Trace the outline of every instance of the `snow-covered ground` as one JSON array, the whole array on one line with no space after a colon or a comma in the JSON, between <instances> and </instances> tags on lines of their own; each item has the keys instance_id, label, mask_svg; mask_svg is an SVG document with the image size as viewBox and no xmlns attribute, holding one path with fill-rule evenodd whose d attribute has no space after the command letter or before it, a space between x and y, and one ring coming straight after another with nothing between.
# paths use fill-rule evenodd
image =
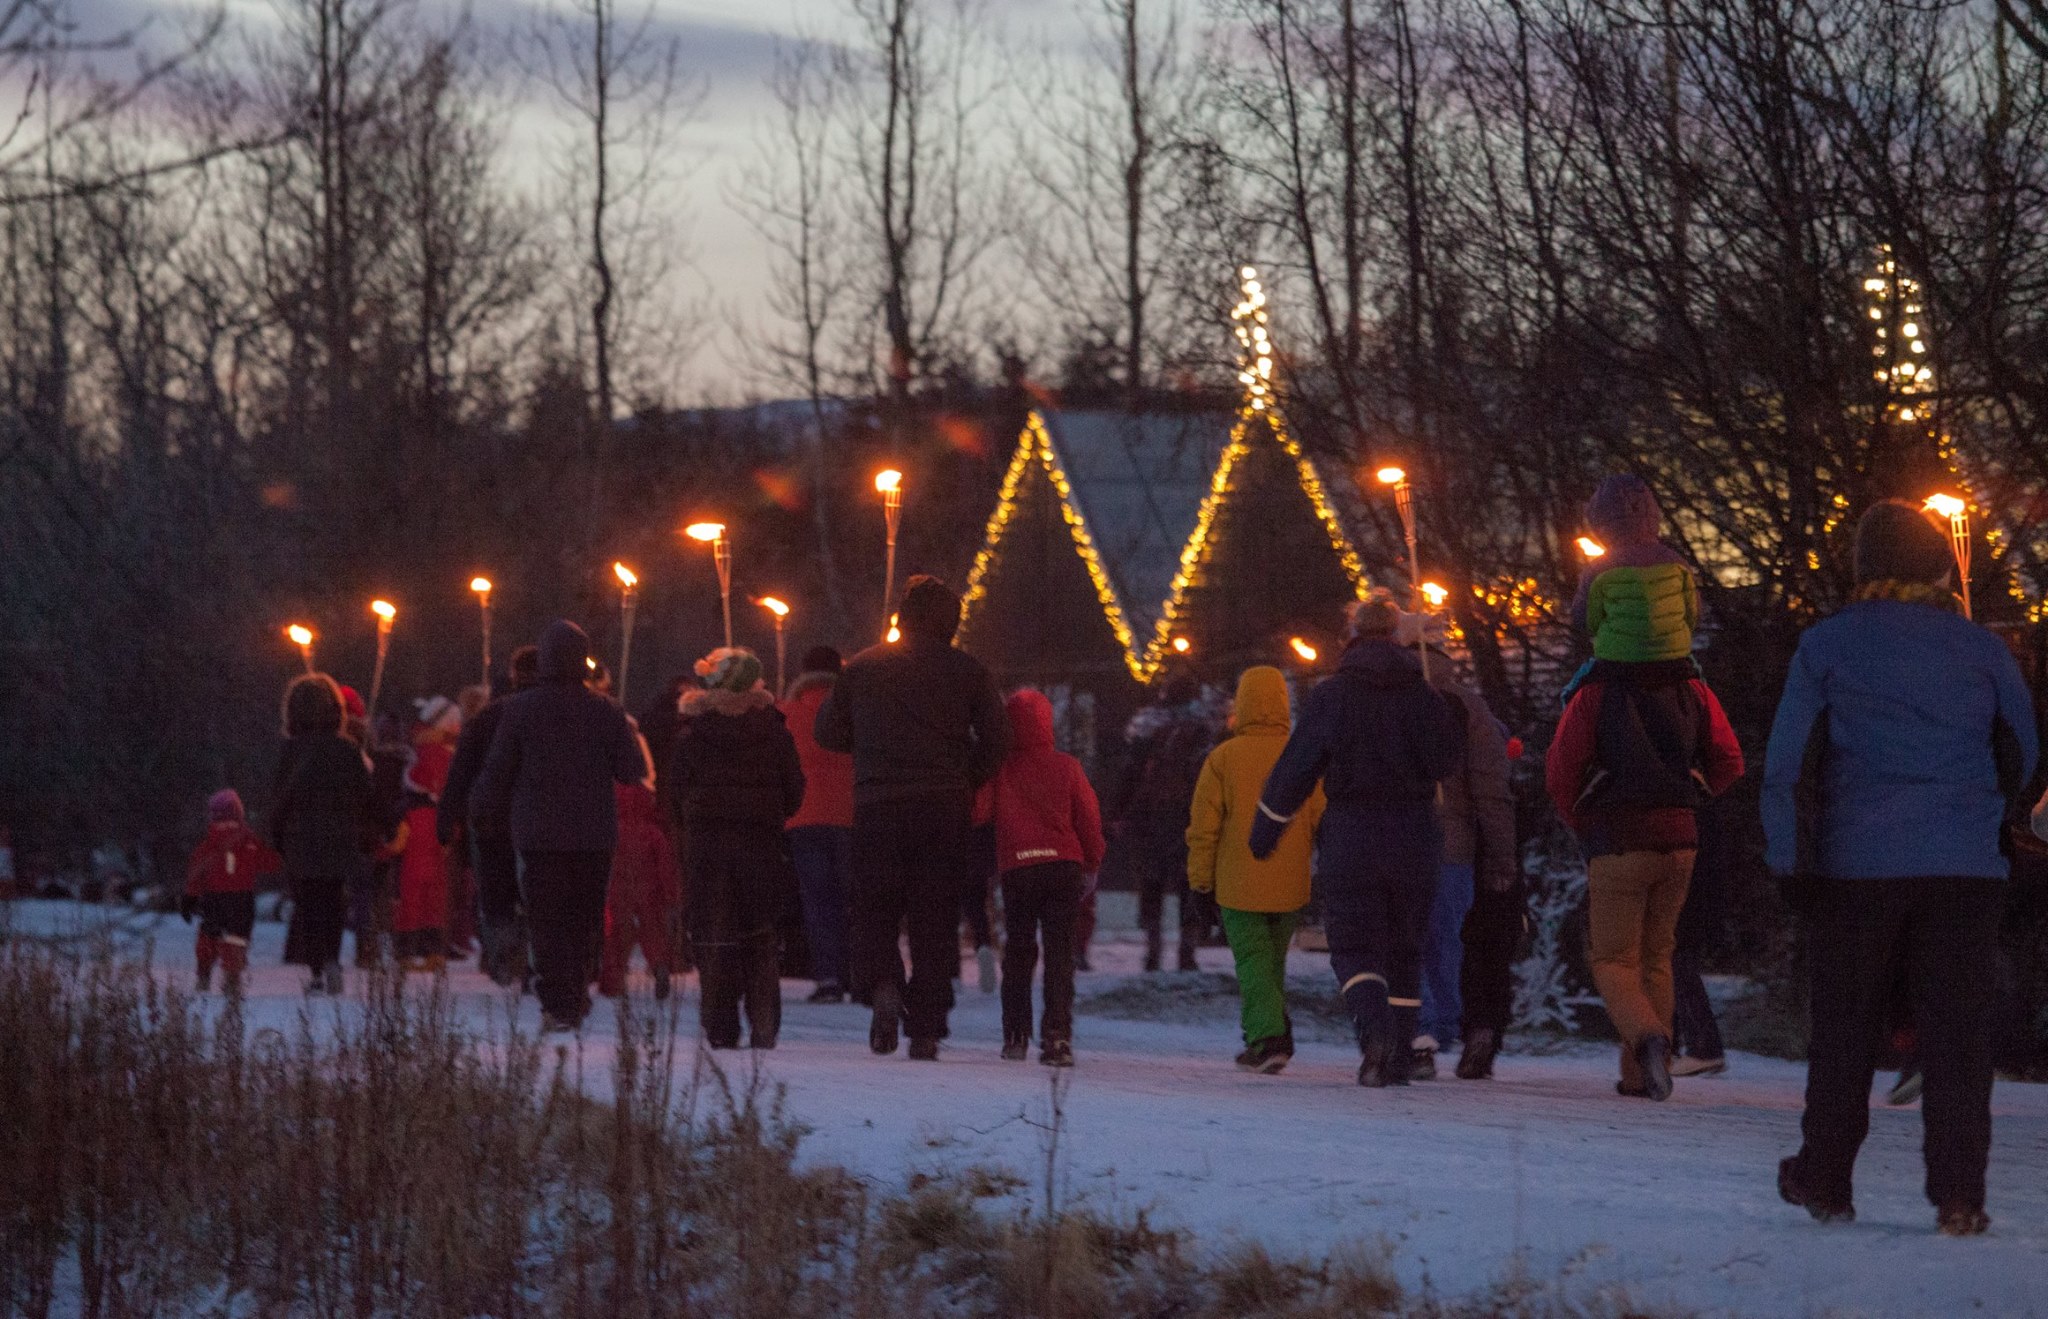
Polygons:
<instances>
[{"instance_id":1,"label":"snow-covered ground","mask_svg":"<svg viewBox=\"0 0 2048 1319\"><path fill-rule=\"evenodd\" d=\"M1272 1079L1235 1071L1235 1015L1215 996L1200 997L1159 1021L1090 1014L1087 999L1118 990L1128 1009L1139 952L1132 942L1097 945L1095 972L1081 976L1083 1011L1058 1158L1065 1195L1107 1210L1146 1210L1156 1225L1183 1228L1205 1246L1255 1239L1278 1253L1318 1254L1344 1241L1386 1238L1405 1285L1456 1297L1513 1273L1590 1289L1622 1288L1638 1302L1744 1315L2048 1315L2048 1087L1998 1085L1988 1239L1939 1239L1920 1189L1919 1111L1876 1108L1857 1183L1858 1223L1824 1229L1776 1198L1775 1161L1796 1146L1803 1066L1738 1054L1727 1077L1685 1081L1665 1106L1615 1096L1611 1053L1590 1046L1546 1056L1505 1056L1492 1083L1443 1080L1398 1091L1359 1090L1353 1052L1328 1032L1306 1039L1290 1071ZM758 1060L811 1131L805 1151L897 1188L916 1173L999 1165L1021 1178L1020 1200L1036 1202L1043 1178L1048 1070L998 1059L998 1000L973 990L971 962L948 1044L938 1065L869 1056L863 1009L802 1003L808 983L788 982L781 1047ZM305 1006L299 973L278 966L282 927L258 925L250 1001L252 1029L293 1025ZM122 936L133 948L154 931L157 967L182 974L190 936L178 921L127 917ZM465 966L449 977L462 1012L502 1017L508 1000ZM17 929L73 930L80 908L27 902L13 907ZM601 1075L616 1032L610 1013L598 1011L581 1039L587 1075ZM1328 984L1319 957L1297 953L1290 969L1310 985ZM1227 970L1227 952L1204 950L1204 967ZM1175 975L1148 987L1171 1003ZM530 999L518 1008L528 1030L538 1022Z\"/></svg>"}]
</instances>

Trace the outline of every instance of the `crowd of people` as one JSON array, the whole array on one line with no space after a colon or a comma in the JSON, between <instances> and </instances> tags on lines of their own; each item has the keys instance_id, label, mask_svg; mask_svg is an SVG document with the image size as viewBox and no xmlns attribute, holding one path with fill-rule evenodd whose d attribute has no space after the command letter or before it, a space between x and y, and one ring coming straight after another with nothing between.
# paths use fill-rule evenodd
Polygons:
<instances>
[{"instance_id":1,"label":"crowd of people","mask_svg":"<svg viewBox=\"0 0 2048 1319\"><path fill-rule=\"evenodd\" d=\"M266 840L250 829L234 792L216 793L186 891L202 983L245 967L256 880L280 868L293 904L285 960L307 968L311 994L340 991L343 930L355 929L358 955L432 973L480 941L480 966L501 984L531 987L549 1031L576 1030L599 992L621 994L637 946L661 995L694 959L702 1034L711 1048L773 1048L781 1025L784 915L798 909L817 1002L864 1004L873 1052L937 1060L962 967L962 922L973 931L982 989L1001 987L1002 1058L1073 1066L1075 972L1086 965L1097 875L1119 839L1138 882L1147 971L1163 966L1165 897L1179 893L1181 970L1218 924L1236 965L1245 1070L1280 1074L1296 1053L1285 968L1305 913L1315 909L1367 1088L1434 1079L1438 1051L1458 1047L1457 1077L1490 1078L1509 1025L1524 903L1511 765L1520 745L1458 673L1427 620L1378 590L1354 606L1342 659L1295 707L1286 675L1265 665L1243 671L1220 739L1202 688L1181 674L1133 721L1106 815L1080 762L1058 750L1052 702L1028 687L1004 697L986 667L954 644L961 599L936 578L916 577L900 598L900 638L847 659L819 647L787 693L770 692L750 651L716 649L636 723L609 695L582 630L562 620L512 657L504 690L425 702L404 737L373 737L359 698L321 673L294 679L284 697L284 746ZM1824 1222L1853 1217L1852 1174L1886 1031L1911 1027L1924 1080L1928 1196L1944 1233L1984 1231L1995 936L2006 874L2001 828L2036 767L2036 727L2027 688L2004 645L1962 615L1947 535L1910 505L1881 502L1858 524L1855 600L1802 638L1770 736L1762 793L1770 865L1809 933L1813 1022L1803 1146L1779 1168L1780 1194ZM1726 1065L1685 932L1702 808L1744 775L1743 750L1692 658L1701 591L1690 567L1664 543L1655 495L1635 476L1605 480L1586 511L1608 552L1589 566L1573 608L1593 655L1568 686L1544 767L1550 797L1587 858L1591 974L1619 1040L1617 1093L1654 1102ZM999 975L989 906L999 895L1003 933Z\"/></svg>"}]
</instances>

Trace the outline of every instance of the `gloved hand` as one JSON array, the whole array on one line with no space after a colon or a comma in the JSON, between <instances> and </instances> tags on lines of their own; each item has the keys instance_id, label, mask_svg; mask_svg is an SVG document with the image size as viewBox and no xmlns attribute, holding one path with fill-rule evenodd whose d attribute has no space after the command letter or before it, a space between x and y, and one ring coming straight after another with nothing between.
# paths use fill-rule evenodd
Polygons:
<instances>
[{"instance_id":1,"label":"gloved hand","mask_svg":"<svg viewBox=\"0 0 2048 1319\"><path fill-rule=\"evenodd\" d=\"M1266 860L1277 847L1286 827L1285 823L1274 820L1262 810L1254 820L1249 842L1249 850L1255 860Z\"/></svg>"},{"instance_id":2,"label":"gloved hand","mask_svg":"<svg viewBox=\"0 0 2048 1319\"><path fill-rule=\"evenodd\" d=\"M1774 877L1781 897L1788 909L1800 917L1810 917L1817 906L1825 882L1817 876L1796 874L1781 874Z\"/></svg>"}]
</instances>

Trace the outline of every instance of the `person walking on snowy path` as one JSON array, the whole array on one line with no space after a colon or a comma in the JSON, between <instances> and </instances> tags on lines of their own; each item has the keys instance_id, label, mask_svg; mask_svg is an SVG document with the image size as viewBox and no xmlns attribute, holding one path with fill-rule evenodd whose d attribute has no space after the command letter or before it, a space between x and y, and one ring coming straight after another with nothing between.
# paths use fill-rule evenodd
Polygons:
<instances>
[{"instance_id":1,"label":"person walking on snowy path","mask_svg":"<svg viewBox=\"0 0 2048 1319\"><path fill-rule=\"evenodd\" d=\"M901 641L871 647L848 663L816 718L815 733L820 747L853 755L855 780L854 981L873 1003L870 1045L876 1054L892 1054L907 1026L913 1060L935 1060L947 1027L954 976L959 967L958 928L961 889L969 869L974 793L993 776L1008 750L1009 732L1000 696L985 666L953 645L961 614L961 599L936 578L918 575L907 585L898 613ZM907 981L898 947L898 931L908 922L911 968Z\"/></svg>"},{"instance_id":2,"label":"person walking on snowy path","mask_svg":"<svg viewBox=\"0 0 2048 1319\"><path fill-rule=\"evenodd\" d=\"M1240 1068L1267 1074L1278 1074L1294 1056L1294 1041L1285 998L1286 960L1300 910L1309 901L1316 832L1326 804L1319 786L1283 832L1272 856L1254 860L1249 846L1260 795L1287 742L1292 724L1285 675L1271 666L1255 666L1240 675L1229 736L1208 755L1198 777L1186 832L1187 882L1191 890L1214 898L1235 963L1241 1001L1242 1051L1235 1061Z\"/></svg>"},{"instance_id":3,"label":"person walking on snowy path","mask_svg":"<svg viewBox=\"0 0 2048 1319\"><path fill-rule=\"evenodd\" d=\"M1762 802L1768 861L1790 905L1807 919L1812 1024L1802 1146L1779 1166L1780 1195L1822 1222L1854 1219L1851 1174L1869 1125L1870 1095L1896 970L1903 959L1924 1076L1925 1191L1945 1235L1985 1232L1998 937L2009 869L2000 844L2009 804L2033 773L2038 747L2032 704L2019 668L2002 640L1962 616L1952 589L1954 563L1947 533L1910 504L1887 500L1864 513L1855 538L1856 600L1802 635L1770 733Z\"/></svg>"},{"instance_id":4,"label":"person walking on snowy path","mask_svg":"<svg viewBox=\"0 0 2048 1319\"><path fill-rule=\"evenodd\" d=\"M507 987L522 983L530 969L520 901L517 851L512 842L509 816L502 811L477 811L472 791L488 757L509 700L538 681L538 648L529 644L516 649L509 658L509 689L489 701L462 729L437 808L437 836L444 845L469 845L477 890L477 912L481 944L480 969L496 983Z\"/></svg>"},{"instance_id":5,"label":"person walking on snowy path","mask_svg":"<svg viewBox=\"0 0 2048 1319\"><path fill-rule=\"evenodd\" d=\"M1353 606L1350 641L1335 673L1312 692L1261 796L1249 850L1259 860L1273 855L1288 825L1321 781L1328 801L1318 839L1317 876L1333 968L1356 1029L1361 1053L1360 1086L1407 1085L1410 1073L1409 1049L1420 1005L1422 944L1441 864L1443 837L1435 806L1438 784L1459 768L1465 740L1458 713L1424 680L1414 651L1395 640L1405 617L1385 591Z\"/></svg>"},{"instance_id":6,"label":"person walking on snowy path","mask_svg":"<svg viewBox=\"0 0 2048 1319\"><path fill-rule=\"evenodd\" d=\"M578 1029L589 1010L588 990L593 950L598 947L617 829L614 783L639 783L648 773L645 751L622 708L609 698L587 688L589 640L576 624L560 619L547 627L538 646L538 684L508 699L472 796L475 815L506 819L519 856L521 897L529 919L536 987L546 1030Z\"/></svg>"},{"instance_id":7,"label":"person walking on snowy path","mask_svg":"<svg viewBox=\"0 0 2048 1319\"><path fill-rule=\"evenodd\" d=\"M684 723L670 762L670 800L683 838L689 895L687 918L700 973L700 1021L705 1038L714 1049L737 1048L744 1007L750 1048L774 1049L780 1027L779 928L785 890L793 885L783 827L803 802L805 785L796 747L771 693L762 685L762 665L749 650L720 648L696 666L705 686L683 696Z\"/></svg>"},{"instance_id":8,"label":"person walking on snowy path","mask_svg":"<svg viewBox=\"0 0 2048 1319\"><path fill-rule=\"evenodd\" d=\"M1213 917L1213 899L1187 890L1185 833L1197 778L1215 739L1215 730L1201 708L1201 687L1191 674L1179 672L1168 677L1157 701L1136 713L1126 727L1127 759L1112 797L1112 813L1121 844L1139 871L1139 920L1146 939L1144 970L1160 971L1163 954L1163 901L1170 891L1181 894L1177 969L1186 972L1198 970L1196 951Z\"/></svg>"},{"instance_id":9,"label":"person walking on snowy path","mask_svg":"<svg viewBox=\"0 0 2048 1319\"><path fill-rule=\"evenodd\" d=\"M373 804L370 772L359 746L343 735L344 709L340 687L324 673L297 677L288 687L285 703L286 742L273 799L271 825L273 846L281 856L293 908L285 946L284 962L306 967L311 974L307 993L339 994L343 986L340 952L351 889L363 883L369 869L369 852L383 842Z\"/></svg>"},{"instance_id":10,"label":"person walking on snowy path","mask_svg":"<svg viewBox=\"0 0 2048 1319\"><path fill-rule=\"evenodd\" d=\"M852 757L820 746L815 735L816 720L844 665L838 651L822 645L804 655L803 670L780 706L796 746L805 784L802 807L787 823L787 838L799 883L800 899L814 983L810 1002L844 1002L849 987L848 950L850 938L848 903L852 872L854 808L854 774Z\"/></svg>"},{"instance_id":11,"label":"person walking on snowy path","mask_svg":"<svg viewBox=\"0 0 2048 1319\"><path fill-rule=\"evenodd\" d=\"M1463 767L1445 780L1437 807L1444 834L1443 858L1426 936L1418 1037L1413 1042L1413 1079L1434 1079L1437 1049L1463 1039L1457 1075L1468 1080L1489 1078L1505 1024L1504 1014L1487 1003L1473 1004L1487 1020L1468 1027L1463 996L1464 930L1480 890L1493 899L1519 901L1520 861L1515 829L1515 803L1505 731L1481 695L1457 677L1449 656L1437 650L1430 666L1431 683L1462 718L1464 749ZM1480 972L1506 976L1511 952ZM1496 1002L1504 992L1489 989Z\"/></svg>"},{"instance_id":12,"label":"person walking on snowy path","mask_svg":"<svg viewBox=\"0 0 2048 1319\"><path fill-rule=\"evenodd\" d=\"M225 988L233 994L239 987L248 962L248 948L255 918L255 880L281 868L283 859L248 826L241 797L232 789L221 789L208 799L208 830L189 860L179 911L186 922L199 917L195 948L198 988L202 993L210 989L215 964L221 967Z\"/></svg>"}]
</instances>

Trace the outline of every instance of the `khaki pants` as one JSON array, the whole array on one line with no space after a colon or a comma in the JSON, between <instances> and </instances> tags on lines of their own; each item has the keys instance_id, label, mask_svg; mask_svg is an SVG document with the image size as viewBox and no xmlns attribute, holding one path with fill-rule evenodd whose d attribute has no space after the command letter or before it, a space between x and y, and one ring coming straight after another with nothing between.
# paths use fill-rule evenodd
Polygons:
<instances>
[{"instance_id":1,"label":"khaki pants","mask_svg":"<svg viewBox=\"0 0 2048 1319\"><path fill-rule=\"evenodd\" d=\"M1636 852L1598 857L1589 863L1590 959L1595 983L1621 1039L1621 1078L1625 1086L1640 1087L1642 1079L1634 1051L1643 1038L1660 1034L1669 1039L1673 1028L1674 998L1672 965L1678 920L1686 898L1696 853L1689 850L1676 852Z\"/></svg>"}]
</instances>

